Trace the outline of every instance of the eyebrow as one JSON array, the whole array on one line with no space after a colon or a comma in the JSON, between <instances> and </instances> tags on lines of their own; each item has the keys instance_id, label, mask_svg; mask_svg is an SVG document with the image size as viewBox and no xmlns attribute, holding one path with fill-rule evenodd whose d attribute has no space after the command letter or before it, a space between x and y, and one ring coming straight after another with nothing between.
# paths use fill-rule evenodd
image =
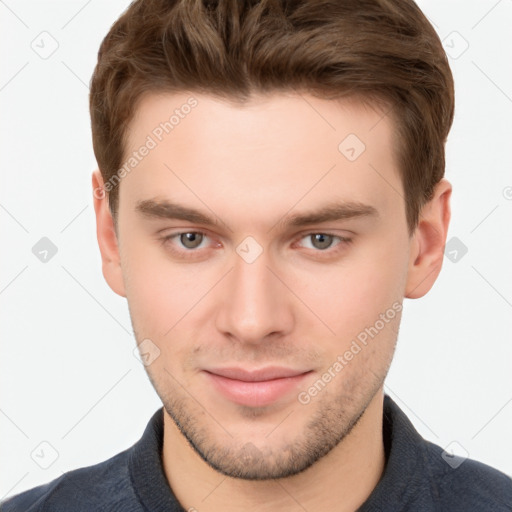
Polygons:
<instances>
[{"instance_id":1,"label":"eyebrow","mask_svg":"<svg viewBox=\"0 0 512 512\"><path fill-rule=\"evenodd\" d=\"M370 205L355 201L347 202L331 202L318 209L294 214L286 214L271 228L299 227L331 221L344 220L361 217L369 217L376 218L380 216L377 209ZM217 217L206 214L198 210L165 200L149 199L136 202L135 210L147 218L156 219L174 219L187 221L191 223L200 224L207 226L217 226L222 223Z\"/></svg>"}]
</instances>

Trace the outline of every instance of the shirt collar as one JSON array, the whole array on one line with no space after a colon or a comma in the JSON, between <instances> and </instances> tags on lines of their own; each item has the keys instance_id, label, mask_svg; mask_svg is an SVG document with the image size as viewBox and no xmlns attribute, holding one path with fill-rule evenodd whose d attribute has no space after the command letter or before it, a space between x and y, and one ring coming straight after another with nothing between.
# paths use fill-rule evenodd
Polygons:
<instances>
[{"instance_id":1,"label":"shirt collar","mask_svg":"<svg viewBox=\"0 0 512 512\"><path fill-rule=\"evenodd\" d=\"M357 512L399 512L406 509L408 503L420 489L425 487L426 453L424 447L424 440L404 413L389 395L385 395L383 407L383 439L385 451L386 465L380 480L368 498Z\"/></svg>"}]
</instances>

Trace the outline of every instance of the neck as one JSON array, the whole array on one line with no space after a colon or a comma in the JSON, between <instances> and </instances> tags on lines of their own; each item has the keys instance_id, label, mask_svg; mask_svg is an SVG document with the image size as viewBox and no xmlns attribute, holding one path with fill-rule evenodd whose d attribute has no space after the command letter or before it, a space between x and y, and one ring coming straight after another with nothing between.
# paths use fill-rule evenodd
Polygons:
<instances>
[{"instance_id":1,"label":"neck","mask_svg":"<svg viewBox=\"0 0 512 512\"><path fill-rule=\"evenodd\" d=\"M330 452L305 471L289 478L261 481L251 481L232 478L219 473L204 462L188 443L166 412L164 418L163 464L166 477L176 497L185 510L201 510L201 512L238 511L246 507L268 512L289 509L293 506L307 510L331 510L339 512L353 512L364 503L381 478L385 464L385 456L382 432L383 392L381 387L352 431Z\"/></svg>"}]
</instances>

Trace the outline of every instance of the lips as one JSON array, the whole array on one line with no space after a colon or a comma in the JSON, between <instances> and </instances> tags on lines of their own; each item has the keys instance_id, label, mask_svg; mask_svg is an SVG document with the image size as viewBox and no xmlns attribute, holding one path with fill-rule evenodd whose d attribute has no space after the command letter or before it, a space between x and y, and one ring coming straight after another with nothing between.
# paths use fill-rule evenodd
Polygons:
<instances>
[{"instance_id":1,"label":"lips","mask_svg":"<svg viewBox=\"0 0 512 512\"><path fill-rule=\"evenodd\" d=\"M232 368L212 369L207 371L214 374L231 379L248 382L259 382L283 378L295 377L306 372L297 370L281 367L270 367L254 370L247 370L240 368L230 367Z\"/></svg>"},{"instance_id":2,"label":"lips","mask_svg":"<svg viewBox=\"0 0 512 512\"><path fill-rule=\"evenodd\" d=\"M227 368L214 368L202 371L206 377L213 385L214 389L230 401L240 405L255 407L260 407L271 404L291 394L292 391L297 389L304 379L311 371L298 370L284 367L268 367L260 369L251 370L240 368L231 367Z\"/></svg>"}]
</instances>

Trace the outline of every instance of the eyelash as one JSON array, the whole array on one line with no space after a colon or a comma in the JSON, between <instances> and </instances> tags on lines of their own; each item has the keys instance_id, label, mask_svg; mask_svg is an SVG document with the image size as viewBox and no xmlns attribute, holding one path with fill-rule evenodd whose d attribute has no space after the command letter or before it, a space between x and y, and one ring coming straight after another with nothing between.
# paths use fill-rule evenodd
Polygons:
<instances>
[{"instance_id":1,"label":"eyelash","mask_svg":"<svg viewBox=\"0 0 512 512\"><path fill-rule=\"evenodd\" d=\"M307 249L316 252L321 256L322 254L331 255L335 254L341 250L346 246L351 244L353 242L352 238L349 238L327 232L318 231L314 231L305 234L296 240L299 241L317 234L329 236L339 240L339 243L334 246L334 248L329 247L329 248L323 250L319 249ZM185 255L189 256L201 250L199 248L191 249L183 248L185 249L177 249L170 243L172 239L179 238L181 235L189 233L198 234L208 238L208 234L200 231L183 231L167 235L161 238L161 241L163 245L170 247L171 251L179 255Z\"/></svg>"}]
</instances>

